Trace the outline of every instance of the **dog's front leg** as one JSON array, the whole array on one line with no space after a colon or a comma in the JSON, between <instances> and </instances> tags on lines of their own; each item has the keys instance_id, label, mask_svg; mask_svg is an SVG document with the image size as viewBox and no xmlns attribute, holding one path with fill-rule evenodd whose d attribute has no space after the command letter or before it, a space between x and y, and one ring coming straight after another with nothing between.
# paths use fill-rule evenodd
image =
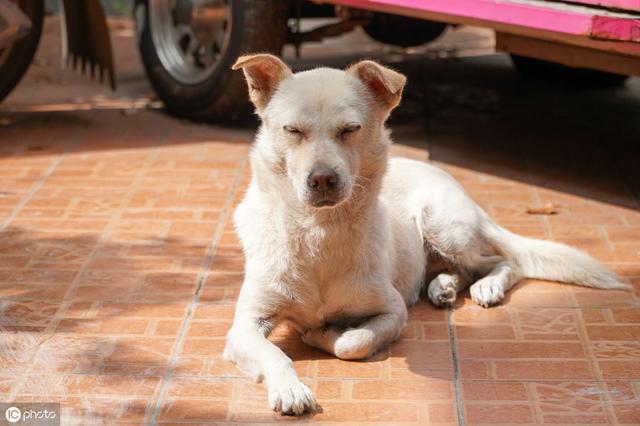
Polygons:
<instances>
[{"instance_id":1,"label":"dog's front leg","mask_svg":"<svg viewBox=\"0 0 640 426\"><path fill-rule=\"evenodd\" d=\"M399 292L393 286L388 293L389 297L382 299L387 303L381 307L382 313L375 315L356 327L343 330L334 327L310 330L303 335L303 341L308 344L330 353L341 359L350 360L364 359L373 354L383 346L397 339L400 335L406 321L407 315L406 305Z\"/></svg>"},{"instance_id":2,"label":"dog's front leg","mask_svg":"<svg viewBox=\"0 0 640 426\"><path fill-rule=\"evenodd\" d=\"M225 359L234 362L242 370L253 376L259 381L263 379L267 387L269 403L272 409L287 414L300 415L307 411L314 411L317 406L312 392L297 376L290 358L279 348L266 338L272 329L272 324L260 315L261 310L247 293L241 292L236 309L236 313L232 327L228 333L224 355Z\"/></svg>"}]
</instances>

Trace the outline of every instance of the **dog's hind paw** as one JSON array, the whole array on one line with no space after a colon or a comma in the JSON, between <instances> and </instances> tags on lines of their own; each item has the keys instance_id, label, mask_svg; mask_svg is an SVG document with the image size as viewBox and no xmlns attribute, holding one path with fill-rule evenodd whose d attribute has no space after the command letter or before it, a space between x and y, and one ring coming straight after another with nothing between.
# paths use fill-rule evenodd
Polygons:
<instances>
[{"instance_id":1,"label":"dog's hind paw","mask_svg":"<svg viewBox=\"0 0 640 426\"><path fill-rule=\"evenodd\" d=\"M456 279L451 275L445 274L441 274L430 282L428 289L428 297L433 304L438 307L450 307L455 303L457 295L457 284L454 280Z\"/></svg>"},{"instance_id":2,"label":"dog's hind paw","mask_svg":"<svg viewBox=\"0 0 640 426\"><path fill-rule=\"evenodd\" d=\"M293 379L278 379L273 383L269 384L268 389L268 398L271 408L275 411L287 415L301 415L307 412L314 412L316 409L316 403L315 398L311 390L303 383L298 378Z\"/></svg>"},{"instance_id":3,"label":"dog's hind paw","mask_svg":"<svg viewBox=\"0 0 640 426\"><path fill-rule=\"evenodd\" d=\"M471 297L473 302L483 307L487 308L495 305L501 302L504 297L504 287L500 281L486 277L473 284L470 288Z\"/></svg>"}]
</instances>

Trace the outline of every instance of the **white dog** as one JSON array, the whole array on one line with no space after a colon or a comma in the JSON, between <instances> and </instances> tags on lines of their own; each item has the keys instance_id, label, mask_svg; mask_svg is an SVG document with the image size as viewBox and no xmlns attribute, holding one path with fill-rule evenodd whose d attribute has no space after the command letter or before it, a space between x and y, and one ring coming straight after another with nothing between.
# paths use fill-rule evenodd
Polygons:
<instances>
[{"instance_id":1,"label":"white dog","mask_svg":"<svg viewBox=\"0 0 640 426\"><path fill-rule=\"evenodd\" d=\"M308 344L344 359L364 359L399 337L407 317L407 307L415 303L427 283L429 299L437 306L451 306L458 292L469 285L473 301L485 307L499 303L507 290L523 277L553 280L609 289L627 289L615 274L587 255L566 245L517 236L495 224L450 175L425 163L403 159L388 160L389 134L384 125L391 110L399 104L406 77L369 60L360 62L345 70L321 68L295 74L276 56L259 54L240 57L233 69L243 68L248 84L250 97L262 121L251 155L252 179L245 197L235 212L234 223L243 245L246 258L245 280L238 299L233 325L228 334L224 356L257 379L266 381L269 403L276 412L299 414L315 409L314 395L298 378L289 358L266 338L274 326L284 320L294 325Z\"/></svg>"}]
</instances>

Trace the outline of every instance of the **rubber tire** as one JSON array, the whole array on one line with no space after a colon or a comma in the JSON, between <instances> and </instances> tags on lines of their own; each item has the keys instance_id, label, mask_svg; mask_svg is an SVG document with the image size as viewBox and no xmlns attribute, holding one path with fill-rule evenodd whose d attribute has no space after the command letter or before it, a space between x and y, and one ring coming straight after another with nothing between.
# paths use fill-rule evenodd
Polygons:
<instances>
[{"instance_id":1,"label":"rubber tire","mask_svg":"<svg viewBox=\"0 0 640 426\"><path fill-rule=\"evenodd\" d=\"M232 19L232 29L227 50L223 54L220 65L208 79L196 85L186 85L174 79L163 67L157 55L149 27L148 0L136 0L134 13L138 37L138 46L147 75L159 98L163 101L168 112L173 115L198 121L211 122L236 121L247 116L251 109L248 100L247 88L242 71L232 71L231 67L240 55L253 52L268 52L280 55L287 33L287 22L290 6L289 1L275 0L233 0Z\"/></svg>"},{"instance_id":2,"label":"rubber tire","mask_svg":"<svg viewBox=\"0 0 640 426\"><path fill-rule=\"evenodd\" d=\"M440 36L446 28L447 24L431 21L384 13L374 13L371 21L362 27L365 32L373 39L382 43L403 47L412 47L421 45L434 40Z\"/></svg>"},{"instance_id":3,"label":"rubber tire","mask_svg":"<svg viewBox=\"0 0 640 426\"><path fill-rule=\"evenodd\" d=\"M19 40L14 44L10 53L4 65L0 66L0 103L15 88L25 74L32 61L37 49L42 33L44 14L44 0L20 0L18 3L21 9L30 19L32 23L32 30L27 36Z\"/></svg>"},{"instance_id":4,"label":"rubber tire","mask_svg":"<svg viewBox=\"0 0 640 426\"><path fill-rule=\"evenodd\" d=\"M552 62L515 55L511 54L511 59L515 67L519 72L527 77L552 83L574 88L601 88L622 86L630 76L613 73L583 68L576 68Z\"/></svg>"}]
</instances>

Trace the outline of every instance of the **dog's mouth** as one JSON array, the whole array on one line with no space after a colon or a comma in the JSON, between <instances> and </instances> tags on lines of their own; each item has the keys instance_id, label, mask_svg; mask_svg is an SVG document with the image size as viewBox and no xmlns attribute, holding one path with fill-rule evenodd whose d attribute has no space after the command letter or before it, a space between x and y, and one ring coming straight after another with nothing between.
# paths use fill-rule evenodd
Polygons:
<instances>
[{"instance_id":1,"label":"dog's mouth","mask_svg":"<svg viewBox=\"0 0 640 426\"><path fill-rule=\"evenodd\" d=\"M323 208L331 208L335 207L339 204L346 199L340 192L336 191L324 191L322 192L308 194L306 201L308 204L314 208L320 209Z\"/></svg>"},{"instance_id":2,"label":"dog's mouth","mask_svg":"<svg viewBox=\"0 0 640 426\"><path fill-rule=\"evenodd\" d=\"M316 208L328 207L332 207L336 206L339 202L340 201L332 199L324 198L326 199L315 200L311 200L311 205Z\"/></svg>"}]
</instances>

